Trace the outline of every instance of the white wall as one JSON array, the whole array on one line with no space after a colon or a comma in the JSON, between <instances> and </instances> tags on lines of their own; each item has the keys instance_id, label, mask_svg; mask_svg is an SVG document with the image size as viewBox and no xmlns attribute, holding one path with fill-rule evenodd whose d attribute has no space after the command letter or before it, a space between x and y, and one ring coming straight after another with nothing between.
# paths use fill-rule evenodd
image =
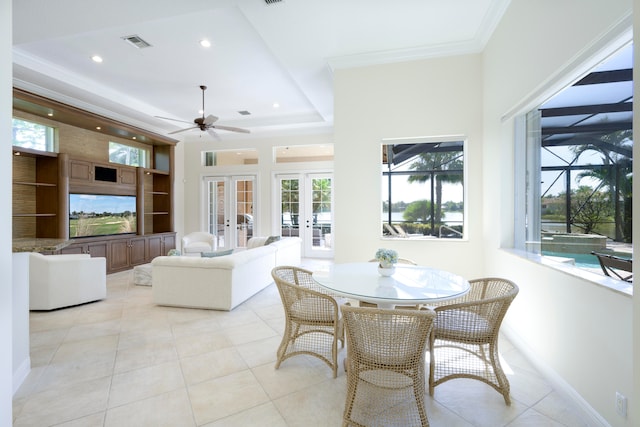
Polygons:
<instances>
[{"instance_id":1,"label":"white wall","mask_svg":"<svg viewBox=\"0 0 640 427\"><path fill-rule=\"evenodd\" d=\"M615 426L639 425L630 416L623 418L615 413L615 392L619 391L628 397L630 408L638 405L634 401L633 368L632 297L541 265L499 249L509 247L513 239L513 145L514 121L511 113L524 112L534 104L543 100L538 98L560 83L569 70L576 70L630 26L631 1L602 0L586 2L578 0L536 1L513 0L483 54L484 72L484 233L485 273L514 278L522 290L508 313L506 329L541 364L541 368L554 375L558 386L578 393L583 402L595 409L594 419Z\"/></svg>"},{"instance_id":2,"label":"white wall","mask_svg":"<svg viewBox=\"0 0 640 427\"><path fill-rule=\"evenodd\" d=\"M12 91L11 37L12 33L11 10L11 0L0 0L0 138L3 148L0 152L0 192L3 196L4 209L0 209L0 270L3 278L0 282L0 349L0 409L0 425L7 426L12 425L12 380L13 376L12 349L12 265L11 244L12 229L11 208L12 156L10 148L12 135L11 129Z\"/></svg>"},{"instance_id":3,"label":"white wall","mask_svg":"<svg viewBox=\"0 0 640 427\"><path fill-rule=\"evenodd\" d=\"M363 261L372 258L377 248L386 247L398 250L401 256L425 265L431 265L461 274L467 277L478 277L482 272L482 161L482 64L480 55L468 55L377 66L338 70L334 74L335 124L335 262ZM465 221L468 240L420 240L382 239L381 233L381 141L386 138L428 137L464 134L467 140L466 175L466 204L469 214Z\"/></svg>"}]
</instances>

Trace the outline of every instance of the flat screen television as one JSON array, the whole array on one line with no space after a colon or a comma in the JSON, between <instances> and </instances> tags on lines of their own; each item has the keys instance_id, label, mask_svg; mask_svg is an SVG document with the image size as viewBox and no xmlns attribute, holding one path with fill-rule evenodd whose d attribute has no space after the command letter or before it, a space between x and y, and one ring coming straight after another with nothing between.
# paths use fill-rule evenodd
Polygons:
<instances>
[{"instance_id":1,"label":"flat screen television","mask_svg":"<svg viewBox=\"0 0 640 427\"><path fill-rule=\"evenodd\" d=\"M93 194L69 194L69 234L70 238L124 234L135 234L137 229L136 214L136 196L124 196Z\"/></svg>"}]
</instances>

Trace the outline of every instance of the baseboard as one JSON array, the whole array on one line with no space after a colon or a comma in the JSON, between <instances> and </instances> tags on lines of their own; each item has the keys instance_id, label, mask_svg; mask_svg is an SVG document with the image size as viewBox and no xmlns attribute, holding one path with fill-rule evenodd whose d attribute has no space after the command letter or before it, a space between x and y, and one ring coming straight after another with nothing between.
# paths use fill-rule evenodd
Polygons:
<instances>
[{"instance_id":1,"label":"baseboard","mask_svg":"<svg viewBox=\"0 0 640 427\"><path fill-rule=\"evenodd\" d=\"M572 401L581 409L585 419L589 421L591 425L595 425L605 427L612 427L581 395L554 370L535 356L536 352L526 343L520 337L514 330L503 323L501 327L501 331L509 340L538 372L549 382L553 389Z\"/></svg>"},{"instance_id":2,"label":"baseboard","mask_svg":"<svg viewBox=\"0 0 640 427\"><path fill-rule=\"evenodd\" d=\"M30 357L26 357L23 361L19 367L14 371L13 376L13 392L14 396L27 377L31 370Z\"/></svg>"}]
</instances>

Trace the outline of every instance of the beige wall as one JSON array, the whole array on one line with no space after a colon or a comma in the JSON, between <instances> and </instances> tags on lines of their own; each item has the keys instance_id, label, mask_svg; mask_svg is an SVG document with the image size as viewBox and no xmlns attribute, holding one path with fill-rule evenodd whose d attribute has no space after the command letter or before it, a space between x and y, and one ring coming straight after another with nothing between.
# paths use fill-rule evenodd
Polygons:
<instances>
[{"instance_id":1,"label":"beige wall","mask_svg":"<svg viewBox=\"0 0 640 427\"><path fill-rule=\"evenodd\" d=\"M482 272L482 236L480 227L482 218L482 64L480 55L470 55L343 70L334 72L335 122L335 259L338 263L371 259L377 248L386 247L398 250L402 257L410 258L421 264L439 267L470 277L478 277ZM436 137L460 134L466 138L466 208L469 215L464 219L468 239L406 241L398 239L382 239L381 234L381 141L386 138Z\"/></svg>"},{"instance_id":2,"label":"beige wall","mask_svg":"<svg viewBox=\"0 0 640 427\"><path fill-rule=\"evenodd\" d=\"M508 315L506 329L525 353L531 354L545 372L555 379L557 387L576 394L578 400L594 409L593 421L614 426L635 426L631 415L624 419L615 413L615 392L619 391L628 397L630 409L634 406L633 362L632 297L539 264L500 248L509 248L513 239L514 168L512 163L513 155L514 115L525 112L565 84L564 77L581 69L608 44L624 34L630 27L631 1L584 1L574 0L529 2L522 0L513 0L483 54L484 92L484 202L483 227L485 262L485 274L507 276L516 280L521 290Z\"/></svg>"}]
</instances>

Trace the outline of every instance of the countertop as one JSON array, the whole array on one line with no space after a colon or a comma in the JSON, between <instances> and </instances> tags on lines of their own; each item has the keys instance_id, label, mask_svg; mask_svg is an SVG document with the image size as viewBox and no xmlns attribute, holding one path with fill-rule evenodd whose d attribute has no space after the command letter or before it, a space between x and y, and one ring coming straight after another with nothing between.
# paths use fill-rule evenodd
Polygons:
<instances>
[{"instance_id":1,"label":"countertop","mask_svg":"<svg viewBox=\"0 0 640 427\"><path fill-rule=\"evenodd\" d=\"M17 238L12 241L14 253L19 252L35 252L56 251L69 245L71 243L68 239L46 238Z\"/></svg>"}]
</instances>

